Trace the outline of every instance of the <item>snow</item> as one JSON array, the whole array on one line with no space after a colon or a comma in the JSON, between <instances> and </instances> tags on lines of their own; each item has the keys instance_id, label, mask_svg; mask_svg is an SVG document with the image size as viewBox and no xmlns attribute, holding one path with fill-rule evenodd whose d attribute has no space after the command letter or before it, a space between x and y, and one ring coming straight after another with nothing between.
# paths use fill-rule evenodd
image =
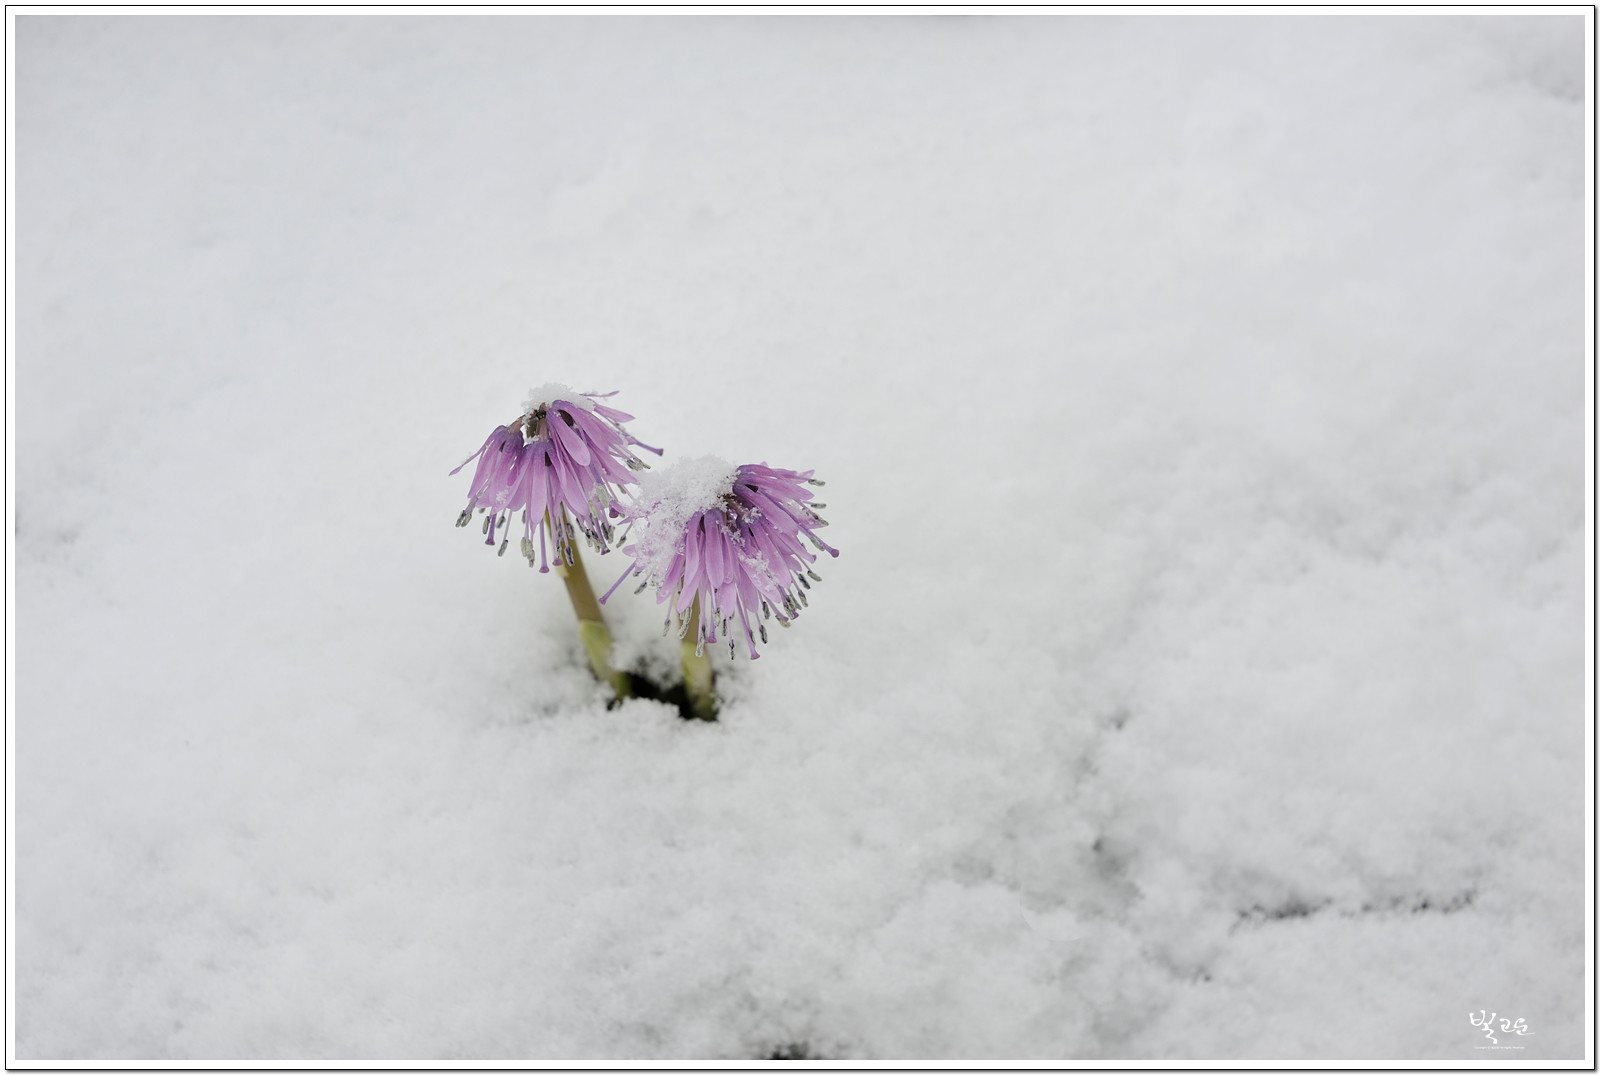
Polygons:
<instances>
[{"instance_id":1,"label":"snow","mask_svg":"<svg viewBox=\"0 0 1600 1075\"><path fill-rule=\"evenodd\" d=\"M592 411L592 402L565 384L554 382L549 382L529 391L523 403L523 416L531 415L541 406L557 401L569 403L584 410Z\"/></svg>"},{"instance_id":2,"label":"snow","mask_svg":"<svg viewBox=\"0 0 1600 1075\"><path fill-rule=\"evenodd\" d=\"M1581 1062L1590 1057L1585 684L1585 15L1177 17L15 17L12 863L13 1060L726 1060L795 1055L853 1060ZM556 580L486 554L452 527L466 492L449 470L542 377L616 390L633 434L679 458L771 459L827 478L832 560L803 620L755 663L717 659L721 721L698 724L647 698L607 708ZM607 602L619 662L668 679L677 655L650 594ZM1519 1052L1489 1052L1477 1012L1527 1020ZM602 591L624 558L588 564Z\"/></svg>"},{"instance_id":3,"label":"snow","mask_svg":"<svg viewBox=\"0 0 1600 1075\"><path fill-rule=\"evenodd\" d=\"M678 461L663 469L641 472L637 488L629 491L630 510L638 513L637 520L630 524L624 551L651 581L658 583L666 574L676 554L682 550L685 528L692 517L717 505L731 490L739 468L715 456L702 456Z\"/></svg>"},{"instance_id":4,"label":"snow","mask_svg":"<svg viewBox=\"0 0 1600 1075\"><path fill-rule=\"evenodd\" d=\"M730 493L739 468L718 457L706 455L678 460L662 469L639 473L636 488L628 491L628 500L663 530L680 530L692 515L717 506L722 497Z\"/></svg>"}]
</instances>

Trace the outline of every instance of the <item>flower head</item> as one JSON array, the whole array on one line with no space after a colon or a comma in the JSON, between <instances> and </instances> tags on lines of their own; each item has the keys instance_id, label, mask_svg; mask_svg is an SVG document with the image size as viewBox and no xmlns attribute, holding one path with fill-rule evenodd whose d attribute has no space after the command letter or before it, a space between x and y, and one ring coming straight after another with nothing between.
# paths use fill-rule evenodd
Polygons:
<instances>
[{"instance_id":1,"label":"flower head","mask_svg":"<svg viewBox=\"0 0 1600 1075\"><path fill-rule=\"evenodd\" d=\"M671 601L666 624L678 616L680 636L688 630L689 611L698 597L697 651L729 633L730 622L737 616L752 660L760 657L754 645L757 632L763 644L768 641L764 619L771 618L786 627L808 603L806 592L819 577L810 567L817 557L800 541L803 534L818 550L836 557L839 553L816 536L815 531L827 525L815 510L824 507L805 486L822 486L811 471L799 472L752 464L734 467L710 458L682 462L640 487L634 505L621 511L636 539L621 549L635 561L605 596L615 591L628 576L645 576L638 590L655 585L658 605ZM733 639L728 638L730 656L736 651Z\"/></svg>"},{"instance_id":2,"label":"flower head","mask_svg":"<svg viewBox=\"0 0 1600 1075\"><path fill-rule=\"evenodd\" d=\"M486 514L483 529L490 547L508 526L512 512L521 510L524 533L520 549L532 567L535 563L533 537L538 530L540 571L548 571L544 531L548 528L555 539L555 565L572 562L573 523L599 553L608 552L615 533L611 521L620 515L613 501L620 488L636 483L633 473L648 468L632 451L633 445L660 455L662 450L642 444L621 427L633 416L597 402L617 393L576 393L562 384L548 384L532 391L517 420L496 428L480 449L450 473L454 475L477 459L467 506L458 517L457 526L469 524L474 508ZM505 553L509 537L499 538L499 555Z\"/></svg>"}]
</instances>

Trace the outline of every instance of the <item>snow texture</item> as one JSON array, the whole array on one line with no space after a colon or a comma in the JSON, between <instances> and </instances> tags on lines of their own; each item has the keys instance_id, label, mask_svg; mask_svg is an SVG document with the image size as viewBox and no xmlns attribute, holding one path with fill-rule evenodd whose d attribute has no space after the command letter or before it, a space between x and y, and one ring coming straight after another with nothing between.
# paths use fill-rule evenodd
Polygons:
<instances>
[{"instance_id":1,"label":"snow texture","mask_svg":"<svg viewBox=\"0 0 1600 1075\"><path fill-rule=\"evenodd\" d=\"M15 16L14 819L14 1057L24 1060L982 1059L1581 1061L1586 1055L1584 575L1585 14L1368 17L197 17ZM771 459L825 476L835 560L801 625L756 663L719 661L720 723L691 723L651 699L605 708L558 581L488 555L453 525L466 490L448 471L544 377L610 390L665 458ZM671 677L675 650L648 595L608 603L620 660ZM1477 1012L1524 1018L1531 1033L1489 1053ZM610 554L589 565L601 587L625 564Z\"/></svg>"},{"instance_id":2,"label":"snow texture","mask_svg":"<svg viewBox=\"0 0 1600 1075\"><path fill-rule=\"evenodd\" d=\"M540 406L559 401L593 412L592 402L584 395L576 392L566 384L555 382L549 382L530 390L522 405L522 416L526 417L533 414Z\"/></svg>"}]
</instances>

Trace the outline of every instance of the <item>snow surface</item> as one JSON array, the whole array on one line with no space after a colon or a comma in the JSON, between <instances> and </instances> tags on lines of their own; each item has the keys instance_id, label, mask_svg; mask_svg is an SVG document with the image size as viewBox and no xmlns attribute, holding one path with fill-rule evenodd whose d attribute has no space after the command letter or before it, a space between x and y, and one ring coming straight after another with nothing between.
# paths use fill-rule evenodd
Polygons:
<instances>
[{"instance_id":1,"label":"snow surface","mask_svg":"<svg viewBox=\"0 0 1600 1075\"><path fill-rule=\"evenodd\" d=\"M1578 1061L1586 1055L1584 581L1584 16L1109 18L21 17L15 25L14 781L14 1056L36 1059L733 1059L1376 1059ZM654 700L604 708L557 581L492 556L452 525L466 493L447 472L544 377L606 389L668 458L772 459L825 476L835 560L803 619L757 662L721 666L722 722L690 724ZM651 599L621 591L607 608L623 659L669 675L674 655ZM1484 1052L1479 1009L1528 1021L1520 1052Z\"/></svg>"}]
</instances>

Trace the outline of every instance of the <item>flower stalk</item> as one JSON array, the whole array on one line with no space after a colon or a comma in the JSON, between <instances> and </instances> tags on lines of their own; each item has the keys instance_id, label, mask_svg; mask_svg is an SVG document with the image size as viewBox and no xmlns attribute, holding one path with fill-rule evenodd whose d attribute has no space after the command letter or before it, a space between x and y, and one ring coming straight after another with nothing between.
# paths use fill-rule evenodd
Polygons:
<instances>
[{"instance_id":1,"label":"flower stalk","mask_svg":"<svg viewBox=\"0 0 1600 1075\"><path fill-rule=\"evenodd\" d=\"M593 672L600 681L611 685L618 700L632 696L630 680L628 674L611 668L612 640L575 542L570 541L560 550L565 563L558 559L552 566L565 585L579 624L579 634Z\"/></svg>"}]
</instances>

